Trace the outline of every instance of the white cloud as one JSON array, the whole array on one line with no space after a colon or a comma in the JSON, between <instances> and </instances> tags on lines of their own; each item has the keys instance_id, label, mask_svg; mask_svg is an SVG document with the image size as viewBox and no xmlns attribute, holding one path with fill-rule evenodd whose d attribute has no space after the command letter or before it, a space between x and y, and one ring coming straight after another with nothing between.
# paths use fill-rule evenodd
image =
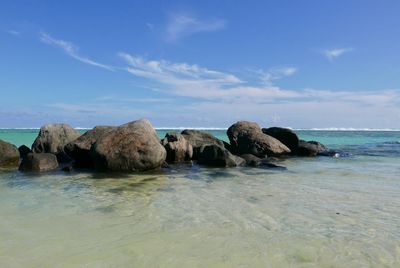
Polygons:
<instances>
[{"instance_id":1,"label":"white cloud","mask_svg":"<svg viewBox=\"0 0 400 268\"><path fill-rule=\"evenodd\" d=\"M164 60L147 60L143 58L123 53L118 54L130 65L126 69L128 72L136 76L146 78L161 84L164 92L175 95L197 98L208 100L219 98L220 100L229 101L237 100L242 101L246 99L261 103L279 100L321 100L319 101L339 100L345 102L357 102L372 105L387 105L399 100L399 90L369 91L337 91L306 89L304 90L297 90L283 89L272 84L273 81L295 74L297 71L296 67L272 68L267 71L260 70L256 71L261 81L265 82L265 85L258 86L245 81L232 74L222 72L208 69L197 65L192 65L185 63L174 63Z\"/></svg>"},{"instance_id":2,"label":"white cloud","mask_svg":"<svg viewBox=\"0 0 400 268\"><path fill-rule=\"evenodd\" d=\"M9 30L6 32L12 35L19 36L21 33L19 31L13 30Z\"/></svg>"},{"instance_id":3,"label":"white cloud","mask_svg":"<svg viewBox=\"0 0 400 268\"><path fill-rule=\"evenodd\" d=\"M332 61L346 53L353 51L355 49L348 47L350 48L338 48L323 50L322 52L326 58L327 57L330 60Z\"/></svg>"},{"instance_id":4,"label":"white cloud","mask_svg":"<svg viewBox=\"0 0 400 268\"><path fill-rule=\"evenodd\" d=\"M166 30L166 40L171 42L175 42L184 37L195 33L204 32L211 32L220 30L224 29L226 25L226 21L221 19L210 19L204 20L185 14L171 14L167 23Z\"/></svg>"},{"instance_id":5,"label":"white cloud","mask_svg":"<svg viewBox=\"0 0 400 268\"><path fill-rule=\"evenodd\" d=\"M191 65L184 63L174 63L163 60L148 60L120 52L121 57L129 64L127 71L136 76L145 78L158 83L165 93L177 96L190 97L195 99L195 104L181 106L180 111L184 114L203 118L204 124L214 125L219 122L220 127L223 122L231 122L242 119L253 119L260 122L280 124L297 127L328 127L332 126L347 127L399 127L395 120L399 120L395 115L400 113L400 89L373 91L362 90L346 91L320 90L311 89L295 90L281 88L272 84L277 80L295 74L298 70L294 67L272 68L267 71L258 70L256 73L263 84L258 86L248 82L232 74L212 70L196 65ZM207 118L213 119L207 123Z\"/></svg>"},{"instance_id":6,"label":"white cloud","mask_svg":"<svg viewBox=\"0 0 400 268\"><path fill-rule=\"evenodd\" d=\"M41 31L40 36L40 40L44 43L60 48L68 55L73 58L81 62L94 66L112 71L114 71L114 68L108 65L102 64L88 58L84 56L79 55L78 50L79 52L79 48L77 46L70 42L59 39L54 38L48 34Z\"/></svg>"},{"instance_id":7,"label":"white cloud","mask_svg":"<svg viewBox=\"0 0 400 268\"><path fill-rule=\"evenodd\" d=\"M254 71L255 73L259 75L259 79L266 85L267 85L271 86L275 80L278 80L295 74L295 73L299 70L295 67L288 66L290 67L286 67L272 68L267 71L262 70L258 70Z\"/></svg>"}]
</instances>

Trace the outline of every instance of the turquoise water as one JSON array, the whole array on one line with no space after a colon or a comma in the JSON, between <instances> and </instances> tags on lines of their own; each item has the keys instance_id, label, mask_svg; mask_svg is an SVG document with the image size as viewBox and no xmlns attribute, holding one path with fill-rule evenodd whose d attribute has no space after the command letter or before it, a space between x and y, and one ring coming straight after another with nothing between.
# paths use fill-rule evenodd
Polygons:
<instances>
[{"instance_id":1,"label":"turquoise water","mask_svg":"<svg viewBox=\"0 0 400 268\"><path fill-rule=\"evenodd\" d=\"M8 172L0 172L0 267L400 267L400 132L360 131L297 131L302 139L321 141L331 148L345 152L346 157L288 158L279 163L287 167L287 171L240 167L227 169L182 166L141 174L64 173L60 172L37 175ZM38 130L0 130L0 138L17 144L31 144ZM224 131L214 131L215 136L226 139Z\"/></svg>"},{"instance_id":2,"label":"turquoise water","mask_svg":"<svg viewBox=\"0 0 400 268\"><path fill-rule=\"evenodd\" d=\"M357 145L387 142L396 141L400 141L400 131L334 131L312 130L295 130L301 139L308 140L317 140L333 148L339 147L345 145ZM0 129L0 139L7 141L16 145L16 146L20 146L24 144L30 147L37 135L39 130L37 129ZM229 142L228 138L226 135L226 130L203 130L225 141ZM166 129L161 130L157 130L159 137L163 138L167 132L174 131L179 132L182 130ZM83 134L86 130L81 128L79 131Z\"/></svg>"}]
</instances>

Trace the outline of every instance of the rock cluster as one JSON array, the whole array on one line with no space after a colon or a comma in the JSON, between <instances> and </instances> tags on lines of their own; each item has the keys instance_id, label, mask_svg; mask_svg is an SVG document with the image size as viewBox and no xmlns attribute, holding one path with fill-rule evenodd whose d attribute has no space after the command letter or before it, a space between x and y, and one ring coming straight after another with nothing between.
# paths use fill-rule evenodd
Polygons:
<instances>
[{"instance_id":1,"label":"rock cluster","mask_svg":"<svg viewBox=\"0 0 400 268\"><path fill-rule=\"evenodd\" d=\"M40 172L53 170L59 167L66 171L71 171L78 167L103 171L132 172L159 169L167 164L184 163L195 161L200 165L219 167L228 167L243 166L269 168L285 168L276 164L275 157L333 155L323 144L313 141L304 141L299 139L295 132L289 129L280 127L262 128L255 122L239 121L228 128L227 133L230 143L221 140L208 133L197 130L185 130L180 133L170 132L161 140L148 120L142 119L116 127L110 126L97 126L82 135L71 127L65 124L52 124L43 126L32 146L32 150L25 146L19 148L0 140L0 168L18 168L22 171L33 171Z\"/></svg>"}]
</instances>

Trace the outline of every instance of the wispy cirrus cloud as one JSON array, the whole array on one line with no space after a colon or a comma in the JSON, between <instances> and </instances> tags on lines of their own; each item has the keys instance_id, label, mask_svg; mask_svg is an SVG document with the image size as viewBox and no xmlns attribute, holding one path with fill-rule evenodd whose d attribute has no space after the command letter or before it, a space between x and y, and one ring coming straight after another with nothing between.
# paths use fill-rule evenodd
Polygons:
<instances>
[{"instance_id":1,"label":"wispy cirrus cloud","mask_svg":"<svg viewBox=\"0 0 400 268\"><path fill-rule=\"evenodd\" d=\"M348 48L336 48L323 50L322 52L325 57L331 61L335 60L336 59L346 53L353 51L354 49L350 47L346 47Z\"/></svg>"},{"instance_id":2,"label":"wispy cirrus cloud","mask_svg":"<svg viewBox=\"0 0 400 268\"><path fill-rule=\"evenodd\" d=\"M160 83L164 93L180 96L189 97L210 101L210 100L228 103L242 103L245 101L262 104L275 102L300 102L319 101L320 103L336 101L357 104L379 106L396 104L400 102L400 91L395 89L391 90L371 91L338 91L307 89L299 90L283 89L273 84L276 80L293 75L299 70L294 67L286 67L272 68L266 71L261 70L257 70L258 78L263 84L259 85L253 81L248 82L232 74L213 70L196 65L192 65L185 63L175 63L164 60L149 60L125 53L118 54L128 63L127 71L136 76L144 78Z\"/></svg>"},{"instance_id":3,"label":"wispy cirrus cloud","mask_svg":"<svg viewBox=\"0 0 400 268\"><path fill-rule=\"evenodd\" d=\"M126 71L134 76L143 78L156 85L157 90L144 84L135 86L154 90L151 95L157 98L142 98L138 100L131 95L123 96L105 96L93 99L80 103L55 103L50 106L55 107L78 122L84 114L91 117L91 123L97 120L102 123L105 118L110 121L126 120L145 116L155 120L157 126L165 126L165 121L169 124L180 124L184 121L193 126L224 126L236 120L244 119L257 121L264 125L277 124L298 127L374 127L389 128L398 127L400 108L400 89L394 89L370 91L366 90L324 90L308 89L298 90L277 87L278 80L297 74L298 68L291 66L269 68L265 70L260 69L253 72L256 76L251 79L245 79L242 73L232 74L228 72L219 71L193 64L172 62L164 59L150 60L140 56L123 53L118 53L119 57L123 59L126 67L111 67L116 71ZM59 47L68 55L84 63L99 67L108 65L100 64L79 55L77 47L69 42L53 38L48 35L42 35L42 41L54 46ZM347 51L331 51L331 59L336 58L347 52ZM176 97L181 97L182 102L177 101ZM165 114L165 109L171 112ZM168 96L163 100L162 95ZM131 106L135 102L135 109Z\"/></svg>"},{"instance_id":4,"label":"wispy cirrus cloud","mask_svg":"<svg viewBox=\"0 0 400 268\"><path fill-rule=\"evenodd\" d=\"M70 42L64 40L58 39L55 38L46 33L42 32L40 34L40 40L44 43L62 49L66 54L75 59L86 64L112 71L114 71L114 67L104 64L100 63L89 58L81 55L79 53L79 49L77 46Z\"/></svg>"},{"instance_id":5,"label":"wispy cirrus cloud","mask_svg":"<svg viewBox=\"0 0 400 268\"><path fill-rule=\"evenodd\" d=\"M21 35L21 32L14 30L10 30L6 31L6 32L12 35L17 36Z\"/></svg>"},{"instance_id":6,"label":"wispy cirrus cloud","mask_svg":"<svg viewBox=\"0 0 400 268\"><path fill-rule=\"evenodd\" d=\"M262 70L263 69L254 71L255 73L259 75L259 79L266 85L267 85L271 86L275 80L278 80L283 78L286 77L294 75L298 70L298 68L290 66L286 67L278 67L272 68L266 71Z\"/></svg>"},{"instance_id":7,"label":"wispy cirrus cloud","mask_svg":"<svg viewBox=\"0 0 400 268\"><path fill-rule=\"evenodd\" d=\"M293 67L271 69L268 73L258 69L259 75L258 79L262 82L268 80L269 84L261 86L254 86L247 82L232 74L217 71L195 65L191 65L186 63L174 63L164 60L145 60L144 58L124 53L118 53L129 65L126 69L128 72L136 76L146 78L162 84L164 93L167 93L179 96L207 99L213 99L217 98L231 101L235 99L254 98L255 100L280 97L283 98L297 96L298 92L287 90L283 90L278 87L271 85L272 81L295 73L297 69Z\"/></svg>"},{"instance_id":8,"label":"wispy cirrus cloud","mask_svg":"<svg viewBox=\"0 0 400 268\"><path fill-rule=\"evenodd\" d=\"M197 33L204 32L212 32L221 30L226 27L226 21L222 19L202 19L187 14L179 13L170 14L166 27L165 34L166 41L173 42L177 41L184 37Z\"/></svg>"}]
</instances>

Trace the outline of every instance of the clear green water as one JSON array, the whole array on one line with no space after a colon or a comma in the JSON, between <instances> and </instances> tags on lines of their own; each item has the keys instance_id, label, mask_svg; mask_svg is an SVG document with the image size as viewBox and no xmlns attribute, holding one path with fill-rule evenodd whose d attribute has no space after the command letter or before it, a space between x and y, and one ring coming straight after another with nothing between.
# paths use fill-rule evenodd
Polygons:
<instances>
[{"instance_id":1,"label":"clear green water","mask_svg":"<svg viewBox=\"0 0 400 268\"><path fill-rule=\"evenodd\" d=\"M32 175L15 172L0 172L0 267L400 267L400 132L360 132L298 131L301 137L308 140L319 140L332 147L349 153L349 157L289 158L281 162L288 170L282 171L248 168L216 169L181 166L174 169L142 174L119 175L83 173L55 173ZM0 138L12 141L18 145L31 143L36 135L19 130L15 134L0 132ZM214 133L220 137L225 137L223 131Z\"/></svg>"}]
</instances>

